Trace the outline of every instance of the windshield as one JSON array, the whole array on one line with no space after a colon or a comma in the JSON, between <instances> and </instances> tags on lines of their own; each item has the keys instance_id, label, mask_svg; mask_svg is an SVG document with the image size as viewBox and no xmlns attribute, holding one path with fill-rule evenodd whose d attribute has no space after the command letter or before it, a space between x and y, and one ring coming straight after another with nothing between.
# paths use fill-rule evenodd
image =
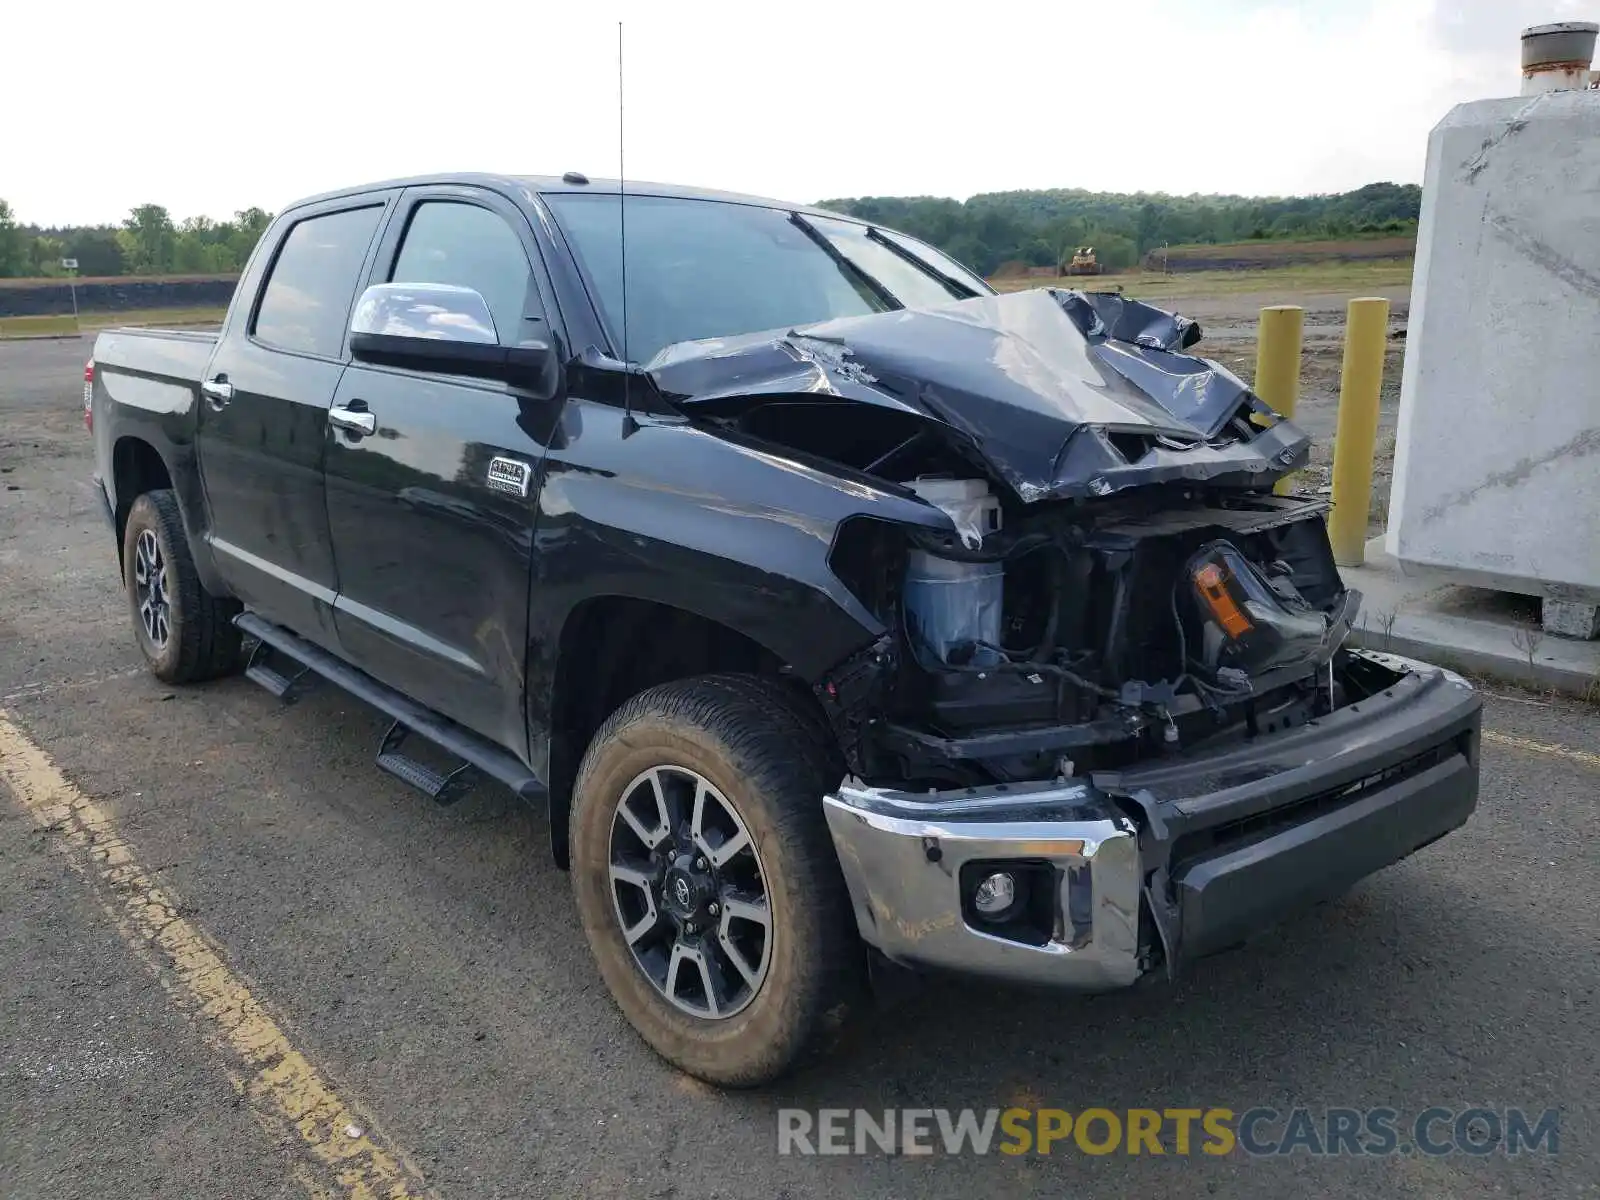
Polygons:
<instances>
[{"instance_id":1,"label":"windshield","mask_svg":"<svg viewBox=\"0 0 1600 1200\"><path fill-rule=\"evenodd\" d=\"M624 342L616 351L639 363L649 361L661 348L682 341L731 336L901 308L945 303L989 290L956 263L920 267L916 260L938 253L917 243L903 255L869 235L866 225L732 202L653 196L627 196L627 331L623 339L619 198L614 194L557 193L544 196L594 287L608 327Z\"/></svg>"},{"instance_id":2,"label":"windshield","mask_svg":"<svg viewBox=\"0 0 1600 1200\"><path fill-rule=\"evenodd\" d=\"M983 279L953 259L932 247L897 232L876 227L871 231L874 238L889 242L920 261L936 274L977 295L993 294L993 290Z\"/></svg>"}]
</instances>

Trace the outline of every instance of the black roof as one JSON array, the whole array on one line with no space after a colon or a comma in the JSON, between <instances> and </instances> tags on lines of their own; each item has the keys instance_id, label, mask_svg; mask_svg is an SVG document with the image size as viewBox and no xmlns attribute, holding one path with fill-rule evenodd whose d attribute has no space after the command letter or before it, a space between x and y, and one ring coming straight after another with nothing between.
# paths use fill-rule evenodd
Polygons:
<instances>
[{"instance_id":1,"label":"black roof","mask_svg":"<svg viewBox=\"0 0 1600 1200\"><path fill-rule=\"evenodd\" d=\"M560 176L516 175L464 172L446 172L378 181L345 187L300 199L287 206L285 210L340 197L407 187L452 184L483 187L517 199L519 193L531 199L527 194L589 193L616 194L625 189L617 179L592 178L586 183L570 183ZM625 188L627 194L712 200L826 215L847 219L847 215L809 205L725 191L656 182L627 180Z\"/></svg>"}]
</instances>

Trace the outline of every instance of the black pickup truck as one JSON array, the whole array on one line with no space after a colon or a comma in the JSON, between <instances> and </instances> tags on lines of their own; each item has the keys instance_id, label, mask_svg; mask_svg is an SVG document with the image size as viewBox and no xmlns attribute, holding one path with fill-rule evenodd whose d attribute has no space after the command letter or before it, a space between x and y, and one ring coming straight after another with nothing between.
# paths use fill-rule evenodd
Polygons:
<instances>
[{"instance_id":1,"label":"black pickup truck","mask_svg":"<svg viewBox=\"0 0 1600 1200\"><path fill-rule=\"evenodd\" d=\"M287 701L316 679L336 683L391 717L377 764L445 804L486 776L541 804L602 976L626 1017L661 1055L698 1076L730 1086L768 1081L824 1042L879 968L947 970L1090 991L1166 976L1408 855L1466 822L1477 801L1480 700L1451 672L1345 644L1360 601L1334 569L1320 501L1273 491L1308 455L1308 438L1220 365L1184 352L1201 336L1193 322L1113 293L1042 289L1004 295L937 250L892 230L800 205L567 177L446 176L358 187L297 203L275 219L247 264L219 335L118 329L97 338L84 397L138 645L163 681L195 682L240 670Z\"/></svg>"}]
</instances>

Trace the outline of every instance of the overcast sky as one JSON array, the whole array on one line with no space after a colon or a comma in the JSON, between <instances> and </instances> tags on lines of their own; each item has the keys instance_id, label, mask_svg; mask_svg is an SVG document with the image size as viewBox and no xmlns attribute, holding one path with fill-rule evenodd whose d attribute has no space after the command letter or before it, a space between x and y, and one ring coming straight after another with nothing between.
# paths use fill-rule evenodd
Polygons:
<instances>
[{"instance_id":1,"label":"overcast sky","mask_svg":"<svg viewBox=\"0 0 1600 1200\"><path fill-rule=\"evenodd\" d=\"M304 0L232 5L210 0L75 0L65 8L11 0L4 18L6 116L0 120L0 192L22 221L44 224L115 222L138 202L164 203L175 216L225 216L252 203L273 211L299 196L349 184L435 170L617 173L616 20L625 21L627 176L743 191L801 201L871 194L949 195L1030 187L1289 194L1349 189L1374 180L1420 181L1427 131L1456 101L1517 94L1519 29L1542 21L1600 15L1600 0L979 0L629 3L474 0L421 4Z\"/></svg>"}]
</instances>

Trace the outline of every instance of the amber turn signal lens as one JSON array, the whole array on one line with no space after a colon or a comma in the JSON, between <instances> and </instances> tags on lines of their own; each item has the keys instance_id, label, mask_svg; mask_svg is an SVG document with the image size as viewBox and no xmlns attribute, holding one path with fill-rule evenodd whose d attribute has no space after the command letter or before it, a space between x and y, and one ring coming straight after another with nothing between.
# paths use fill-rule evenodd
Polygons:
<instances>
[{"instance_id":1,"label":"amber turn signal lens","mask_svg":"<svg viewBox=\"0 0 1600 1200\"><path fill-rule=\"evenodd\" d=\"M1214 563L1205 563L1195 571L1194 580L1198 590L1211 612L1228 636L1238 638L1251 629L1251 623L1225 586L1226 577L1221 567Z\"/></svg>"}]
</instances>

